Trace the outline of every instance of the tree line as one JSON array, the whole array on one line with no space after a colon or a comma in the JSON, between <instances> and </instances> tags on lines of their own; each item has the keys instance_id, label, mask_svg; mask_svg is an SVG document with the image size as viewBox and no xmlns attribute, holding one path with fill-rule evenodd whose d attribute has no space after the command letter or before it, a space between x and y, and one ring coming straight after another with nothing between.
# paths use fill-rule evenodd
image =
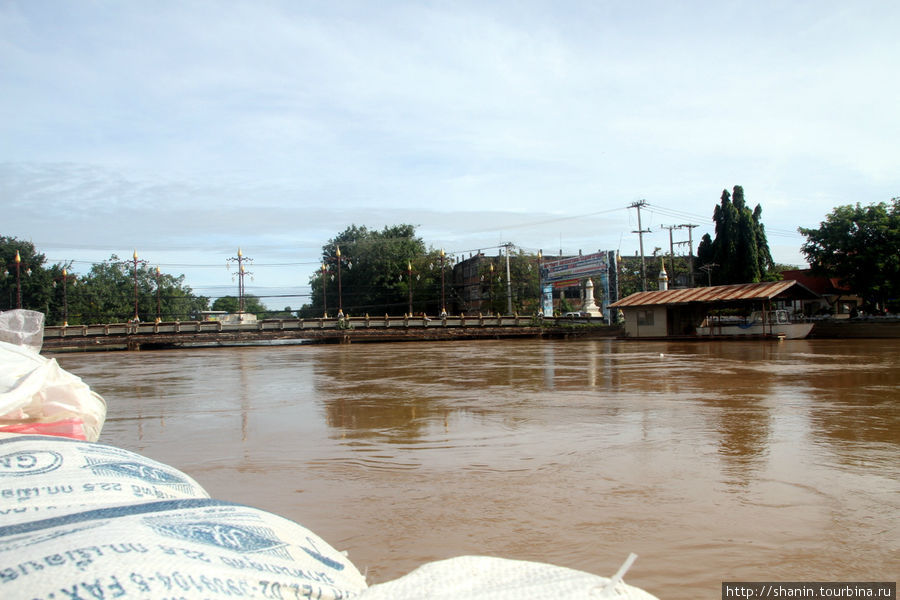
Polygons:
<instances>
[{"instance_id":1,"label":"tree line","mask_svg":"<svg viewBox=\"0 0 900 600\"><path fill-rule=\"evenodd\" d=\"M310 278L311 296L299 310L269 311L256 296L244 295L245 310L261 317L305 317L336 316L340 310L357 315L421 313L437 315L445 308L464 306L474 293L488 312L503 313L510 308L523 315L539 310L538 257L518 249L509 253L510 288L507 292L506 257L502 254L477 261L477 273L467 273L474 291L453 281L454 259L425 244L410 224L400 224L375 230L353 224L322 245L321 266ZM135 314L135 280L137 285L137 313L140 320L194 320L211 307L208 297L194 294L182 276L160 273L148 264L116 257L93 265L87 275L72 274L72 262L47 265L45 257L30 242L0 235L0 310L22 307L45 312L47 324L88 324L130 320ZM833 277L864 298L866 307L899 310L900 264L900 198L868 206L850 205L836 207L817 228L798 228L806 240L801 249L815 275ZM750 210L741 185L724 191L712 213L716 236L704 235L698 247L693 274L697 284L717 285L777 280L785 266L775 264L768 247L760 204ZM623 257L617 266L620 298L641 290L640 257ZM669 273L670 281L679 276L685 284L692 264L686 257L672 257L675 273ZM211 309L236 312L239 299L226 295L213 302ZM656 277L649 277L649 289L656 289ZM561 298L561 308L570 302Z\"/></svg>"}]
</instances>

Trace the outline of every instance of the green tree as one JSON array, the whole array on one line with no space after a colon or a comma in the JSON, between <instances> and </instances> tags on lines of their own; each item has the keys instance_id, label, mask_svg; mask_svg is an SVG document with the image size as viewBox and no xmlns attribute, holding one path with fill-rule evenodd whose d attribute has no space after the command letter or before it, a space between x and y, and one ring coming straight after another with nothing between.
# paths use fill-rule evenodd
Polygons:
<instances>
[{"instance_id":1,"label":"green tree","mask_svg":"<svg viewBox=\"0 0 900 600\"><path fill-rule=\"evenodd\" d=\"M37 251L32 243L12 237L0 236L0 310L16 309L19 290L17 286L21 285L21 308L47 313L50 307L52 275L44 266L46 260L45 256ZM19 255L18 272L18 284L17 279L16 257L17 251Z\"/></svg>"},{"instance_id":2,"label":"green tree","mask_svg":"<svg viewBox=\"0 0 900 600\"><path fill-rule=\"evenodd\" d=\"M511 305L513 314L535 314L539 309L539 277L536 254L525 253L522 249L517 249L509 255L509 278L507 278L505 253L501 252L495 257L484 257L478 269L480 283L483 312L490 312L494 314L507 314Z\"/></svg>"},{"instance_id":3,"label":"green tree","mask_svg":"<svg viewBox=\"0 0 900 600\"><path fill-rule=\"evenodd\" d=\"M537 265L537 255L526 253L519 248L515 253L510 255L510 276L513 306L513 312L520 314L533 314L539 311L540 305L539 275Z\"/></svg>"},{"instance_id":4,"label":"green tree","mask_svg":"<svg viewBox=\"0 0 900 600\"><path fill-rule=\"evenodd\" d=\"M80 324L81 320L77 316L73 319L68 317L72 314L73 303L79 290L80 279L71 269L72 264L71 262L61 265L56 263L48 268L48 274L51 282L50 297L47 310L45 312L45 323L49 325L60 325L66 322L70 324Z\"/></svg>"},{"instance_id":5,"label":"green tree","mask_svg":"<svg viewBox=\"0 0 900 600\"><path fill-rule=\"evenodd\" d=\"M900 198L892 198L890 203L884 202L863 207L859 204L835 207L817 229L799 228L799 232L807 238L801 249L815 274L838 277L842 283L864 298L869 309L875 308L896 307L900 293Z\"/></svg>"},{"instance_id":6,"label":"green tree","mask_svg":"<svg viewBox=\"0 0 900 600\"><path fill-rule=\"evenodd\" d=\"M733 194L724 189L719 204L715 207L713 215L716 236L714 240L704 234L698 249L698 260L701 269L705 266L707 270L711 269L711 280L713 284L725 284L759 282L768 279L777 278L763 225L761 221L762 209L758 204L752 212L745 202L743 187L734 185Z\"/></svg>"},{"instance_id":7,"label":"green tree","mask_svg":"<svg viewBox=\"0 0 900 600\"><path fill-rule=\"evenodd\" d=\"M135 311L134 268L130 261L121 260L113 254L109 260L93 265L89 273L79 279L77 287L69 288L68 300L69 306L69 323L105 323L126 321L132 319ZM152 321L156 319L158 302L161 320L191 320L199 318L199 312L208 308L208 298L194 295L189 287L185 286L183 275L177 277L162 273L157 276L155 267L138 263L137 280L138 318L143 321Z\"/></svg>"},{"instance_id":8,"label":"green tree","mask_svg":"<svg viewBox=\"0 0 900 600\"><path fill-rule=\"evenodd\" d=\"M266 318L268 311L257 296L249 294L243 295L244 303L244 312L253 314L260 318ZM217 298L212 305L212 310L217 311L226 311L230 313L238 313L240 310L240 298L228 295Z\"/></svg>"},{"instance_id":9,"label":"green tree","mask_svg":"<svg viewBox=\"0 0 900 600\"><path fill-rule=\"evenodd\" d=\"M437 314L440 310L440 251L427 249L422 239L416 236L414 225L404 224L386 227L380 231L370 231L364 226L352 225L325 244L322 249L322 263L324 270L320 269L310 278L311 301L301 309L300 314L305 317L321 316L327 307L329 315L336 315L340 304L346 314L400 314L408 311L410 288L412 284L413 311ZM445 263L445 276L450 272L449 265ZM337 267L340 260L340 275Z\"/></svg>"}]
</instances>

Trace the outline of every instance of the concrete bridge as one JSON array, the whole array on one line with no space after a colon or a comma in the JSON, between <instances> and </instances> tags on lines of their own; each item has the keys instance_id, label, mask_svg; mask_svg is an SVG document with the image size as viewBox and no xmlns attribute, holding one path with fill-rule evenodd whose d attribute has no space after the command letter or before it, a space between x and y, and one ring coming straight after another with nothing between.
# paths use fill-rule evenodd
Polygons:
<instances>
[{"instance_id":1,"label":"concrete bridge","mask_svg":"<svg viewBox=\"0 0 900 600\"><path fill-rule=\"evenodd\" d=\"M255 344L294 340L299 342L328 343L446 340L459 339L494 339L524 337L555 337L592 336L615 337L621 333L620 327L605 327L599 319L562 317L554 318L536 318L532 316L470 316L461 315L443 317L363 317L300 319L276 319L247 322L202 321L148 322L45 327L43 345L44 350L135 350L155 348Z\"/></svg>"}]
</instances>

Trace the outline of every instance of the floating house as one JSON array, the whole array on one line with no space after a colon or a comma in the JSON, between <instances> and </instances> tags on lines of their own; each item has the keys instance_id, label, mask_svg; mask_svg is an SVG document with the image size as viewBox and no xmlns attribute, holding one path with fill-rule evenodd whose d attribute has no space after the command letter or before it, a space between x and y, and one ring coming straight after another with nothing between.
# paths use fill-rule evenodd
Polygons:
<instances>
[{"instance_id":1,"label":"floating house","mask_svg":"<svg viewBox=\"0 0 900 600\"><path fill-rule=\"evenodd\" d=\"M639 292L611 304L609 308L621 310L624 315L625 337L640 338L686 337L711 334L707 319L710 313L723 309L735 308L748 313L755 311L761 314L765 322L769 314L774 314L776 309L792 306L795 301L815 299L819 296L797 281L783 280L784 281L680 289Z\"/></svg>"}]
</instances>

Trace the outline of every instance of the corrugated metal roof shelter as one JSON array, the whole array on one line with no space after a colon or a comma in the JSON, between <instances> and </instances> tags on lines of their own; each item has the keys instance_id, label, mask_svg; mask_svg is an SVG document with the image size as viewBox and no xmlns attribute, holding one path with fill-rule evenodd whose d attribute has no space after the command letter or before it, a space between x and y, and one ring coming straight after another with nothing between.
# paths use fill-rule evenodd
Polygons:
<instances>
[{"instance_id":1,"label":"corrugated metal roof shelter","mask_svg":"<svg viewBox=\"0 0 900 600\"><path fill-rule=\"evenodd\" d=\"M621 309L625 316L625 332L627 337L664 337L697 335L697 326L701 324L709 311L720 308L760 305L767 311L773 301L788 301L818 298L817 294L793 279L773 282L742 284L697 288L678 289L635 293L610 305L610 308Z\"/></svg>"},{"instance_id":2,"label":"corrugated metal roof shelter","mask_svg":"<svg viewBox=\"0 0 900 600\"><path fill-rule=\"evenodd\" d=\"M609 305L613 308L637 306L669 305L695 303L735 303L784 299L812 299L818 296L797 281L789 280L773 282L756 283L645 292L638 292Z\"/></svg>"}]
</instances>

